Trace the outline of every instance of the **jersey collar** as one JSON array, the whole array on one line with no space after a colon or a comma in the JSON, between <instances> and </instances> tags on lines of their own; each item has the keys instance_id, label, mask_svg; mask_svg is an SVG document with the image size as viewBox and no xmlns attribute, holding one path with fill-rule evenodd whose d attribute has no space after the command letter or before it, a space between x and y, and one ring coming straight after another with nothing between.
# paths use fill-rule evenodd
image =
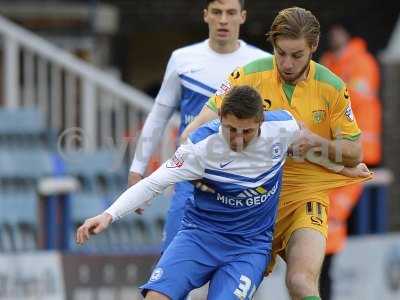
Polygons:
<instances>
[{"instance_id":1,"label":"jersey collar","mask_svg":"<svg viewBox=\"0 0 400 300\"><path fill-rule=\"evenodd\" d=\"M209 53L215 56L219 57L228 56L226 55L231 55L240 51L246 46L246 42L243 42L245 41L239 39L238 41L239 43L239 48L232 52L228 53L219 53L215 51L210 47L209 43L209 39L206 39L204 42L205 46Z\"/></svg>"}]
</instances>

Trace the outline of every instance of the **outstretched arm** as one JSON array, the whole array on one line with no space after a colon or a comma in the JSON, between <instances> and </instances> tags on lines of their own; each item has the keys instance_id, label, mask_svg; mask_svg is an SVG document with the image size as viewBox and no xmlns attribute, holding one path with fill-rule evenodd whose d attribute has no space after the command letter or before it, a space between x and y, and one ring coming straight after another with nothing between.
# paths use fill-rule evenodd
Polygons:
<instances>
[{"instance_id":1,"label":"outstretched arm","mask_svg":"<svg viewBox=\"0 0 400 300\"><path fill-rule=\"evenodd\" d=\"M201 178L203 175L204 168L199 160L194 153L194 146L189 142L178 149L173 157L161 166L152 174L131 187L121 194L111 206L103 213L85 221L83 225L77 229L76 240L78 244L83 244L88 240L91 234L98 234L107 228L112 222L121 218L129 213L134 211L145 203L164 191L167 187L177 182L188 180L195 180Z\"/></svg>"}]
</instances>

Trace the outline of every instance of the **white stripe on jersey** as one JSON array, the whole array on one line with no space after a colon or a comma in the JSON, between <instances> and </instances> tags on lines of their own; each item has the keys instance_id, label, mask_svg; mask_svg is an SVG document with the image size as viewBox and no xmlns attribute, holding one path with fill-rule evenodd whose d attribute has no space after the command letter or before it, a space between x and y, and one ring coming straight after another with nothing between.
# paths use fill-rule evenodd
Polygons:
<instances>
[{"instance_id":1,"label":"white stripe on jersey","mask_svg":"<svg viewBox=\"0 0 400 300\"><path fill-rule=\"evenodd\" d=\"M263 183L274 177L281 169L284 163L284 159L278 163L277 167L274 171L269 173L264 177L260 178L258 181L252 182L234 179L221 175L220 176L216 175L208 174L204 174L204 178L206 178L212 181L214 181L224 183L234 184L249 188L257 188ZM243 192L249 196L253 196L247 191L247 190ZM263 169L264 171L265 173L265 169ZM236 173L231 173L234 174ZM256 174L259 175L261 174ZM258 176L253 176L256 177Z\"/></svg>"},{"instance_id":2,"label":"white stripe on jersey","mask_svg":"<svg viewBox=\"0 0 400 300\"><path fill-rule=\"evenodd\" d=\"M207 90L203 88L193 84L184 80L182 80L181 83L183 86L191 90L201 94L207 97L211 97L213 94L212 92Z\"/></svg>"}]
</instances>

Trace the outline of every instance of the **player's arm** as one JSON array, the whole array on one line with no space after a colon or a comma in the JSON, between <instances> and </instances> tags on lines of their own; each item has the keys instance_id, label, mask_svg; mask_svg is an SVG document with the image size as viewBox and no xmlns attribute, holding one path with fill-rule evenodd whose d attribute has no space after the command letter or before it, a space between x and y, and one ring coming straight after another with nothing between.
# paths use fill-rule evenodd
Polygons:
<instances>
[{"instance_id":1,"label":"player's arm","mask_svg":"<svg viewBox=\"0 0 400 300\"><path fill-rule=\"evenodd\" d=\"M168 63L165 75L159 92L155 100L155 102L146 120L139 139L137 145L134 157L130 169L128 181L128 185L130 186L142 179L150 158L158 144L159 144L167 124L173 113L174 112L179 100L181 91L179 77L176 69L174 55L172 55Z\"/></svg>"},{"instance_id":2,"label":"player's arm","mask_svg":"<svg viewBox=\"0 0 400 300\"><path fill-rule=\"evenodd\" d=\"M354 167L346 167L341 163L337 163L331 160L321 147L311 147L305 154L305 159L310 162L318 165L332 172L341 174L350 177L367 177L371 174L365 164L359 164ZM299 123L292 117L294 121L289 123L290 126L286 126L286 130L289 130L290 136L290 141L294 142L300 138L305 135L312 134L302 123ZM293 144L288 146L288 154L293 156Z\"/></svg>"},{"instance_id":3,"label":"player's arm","mask_svg":"<svg viewBox=\"0 0 400 300\"><path fill-rule=\"evenodd\" d=\"M347 167L356 167L362 160L361 131L358 126L352 111L350 97L346 86L343 87L337 94L336 101L332 105L330 124L332 135L334 139L332 141L328 141L329 157L332 161L341 163Z\"/></svg>"},{"instance_id":4,"label":"player's arm","mask_svg":"<svg viewBox=\"0 0 400 300\"><path fill-rule=\"evenodd\" d=\"M353 140L349 140L345 137L332 140L326 139L312 132L307 129L301 131L301 135L297 141L293 145L293 152L298 154L300 156L306 155L311 150L315 148L320 149L329 160L335 163L348 167L354 167L358 165L362 160L362 154L361 143L358 137Z\"/></svg>"},{"instance_id":5,"label":"player's arm","mask_svg":"<svg viewBox=\"0 0 400 300\"><path fill-rule=\"evenodd\" d=\"M305 158L310 162L318 165L332 172L341 174L348 177L367 177L371 175L371 173L368 168L364 163L360 163L353 167L347 167L342 164L333 162L329 157L325 155L320 147L314 147L309 150Z\"/></svg>"},{"instance_id":6,"label":"player's arm","mask_svg":"<svg viewBox=\"0 0 400 300\"><path fill-rule=\"evenodd\" d=\"M89 239L91 234L97 234L103 231L114 221L119 219L141 207L145 202L149 201L162 192L169 186L175 183L186 180L194 180L202 178L204 172L204 168L198 156L196 156L193 144L189 142L184 145L180 146L173 157L161 166L149 176L129 188L118 197L112 205L101 214L86 220L83 225L78 228L76 235L76 240L78 244L83 244Z\"/></svg>"},{"instance_id":7,"label":"player's arm","mask_svg":"<svg viewBox=\"0 0 400 300\"><path fill-rule=\"evenodd\" d=\"M205 105L202 109L200 113L194 118L192 122L189 123L189 124L182 133L180 139L180 143L183 143L188 137L191 133L204 124L208 122L217 118L218 114L207 105Z\"/></svg>"},{"instance_id":8,"label":"player's arm","mask_svg":"<svg viewBox=\"0 0 400 300\"><path fill-rule=\"evenodd\" d=\"M356 167L362 160L362 151L360 138L361 132L357 125L352 112L349 96L345 87L335 93L336 99L331 103L330 124L333 140L326 139L306 129L302 131L301 135L294 144L293 147L303 157L311 148L316 147L321 148L324 154L333 162L341 164L347 167Z\"/></svg>"},{"instance_id":9,"label":"player's arm","mask_svg":"<svg viewBox=\"0 0 400 300\"><path fill-rule=\"evenodd\" d=\"M243 68L238 68L232 72L228 78L228 79L223 82L217 91L214 95L210 97L208 101L201 111L196 117L186 128L181 135L181 142L185 141L192 131L198 128L202 125L218 117L218 110L221 105L224 95L234 86L238 85L242 82L243 78Z\"/></svg>"}]
</instances>

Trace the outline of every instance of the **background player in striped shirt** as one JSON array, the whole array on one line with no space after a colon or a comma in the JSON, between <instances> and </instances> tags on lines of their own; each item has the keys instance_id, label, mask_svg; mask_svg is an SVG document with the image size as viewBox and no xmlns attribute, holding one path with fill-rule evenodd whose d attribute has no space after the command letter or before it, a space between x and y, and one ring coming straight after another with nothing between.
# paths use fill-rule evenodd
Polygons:
<instances>
[{"instance_id":1,"label":"background player in striped shirt","mask_svg":"<svg viewBox=\"0 0 400 300\"><path fill-rule=\"evenodd\" d=\"M181 122L179 132L180 134L200 111L209 98L221 84L227 74L233 71L237 66L245 64L257 58L270 56L270 54L252 46L239 39L240 26L245 22L247 13L244 7L244 0L207 0L203 14L204 22L208 24L209 30L209 38L199 43L175 50L170 57L161 88L156 98L155 103L144 125L130 170L129 179L129 185L132 185L143 178L150 158L160 141L165 128L175 109L180 109ZM173 196L166 220L163 250L167 247L178 230L187 199L191 197L194 188L189 182L179 182L175 187Z\"/></svg>"}]
</instances>

